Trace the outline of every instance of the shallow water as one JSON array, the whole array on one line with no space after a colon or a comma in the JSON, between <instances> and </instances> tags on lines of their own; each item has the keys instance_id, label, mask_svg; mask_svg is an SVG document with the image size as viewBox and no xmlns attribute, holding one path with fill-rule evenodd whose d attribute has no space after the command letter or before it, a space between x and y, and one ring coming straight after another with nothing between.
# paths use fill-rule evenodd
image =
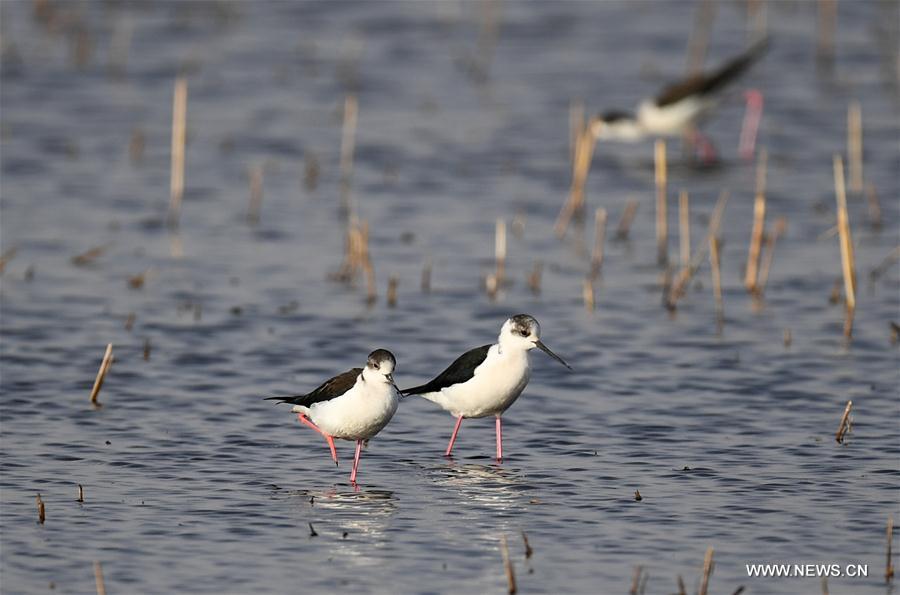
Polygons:
<instances>
[{"instance_id":1,"label":"shallow water","mask_svg":"<svg viewBox=\"0 0 900 595\"><path fill-rule=\"evenodd\" d=\"M593 314L581 304L587 260L553 236L552 225L568 188L568 107L579 96L591 110L632 103L682 71L695 5L687 3L504 2L487 75L482 82L470 68L479 43L479 5L466 3L64 3L47 26L35 20L31 2L2 3L2 247L18 249L2 275L0 587L4 593L94 590L92 561L100 560L109 592L468 592L505 590L498 538L507 534L521 592L628 592L635 565L649 572L646 593L674 593L678 574L696 590L706 547L716 548L711 592L783 593L820 592L819 578L752 579L743 565L757 562L869 564L868 579L829 579L833 592L884 593L885 519L899 516L898 352L888 322L900 318L900 279L896 263L875 283L867 276L898 243L898 94L881 43L896 48L897 3L841 2L834 76L816 74L814 3L771 3L767 11L773 47L707 127L725 161L712 171L687 165L673 145L670 189L691 191L694 243L705 240L705 221L722 187L732 190L723 223L724 330L717 336L707 264L674 315L661 306L654 236L651 145L598 145L587 190L589 207L606 206L613 227L630 195L641 201L629 242L609 243ZM575 374L536 352L531 384L505 417L505 462L494 464L492 420L464 422L453 461L440 457L454 421L425 400L409 399L363 455L359 491L347 484L352 445L339 443L342 467L333 467L324 441L262 395L306 391L382 346L396 353L400 385L424 382L465 349L492 341L505 317L522 310L541 320L545 342L574 366ZM849 197L860 280L853 342L847 349L841 335L843 309L827 301L840 270L837 238L821 237L835 222L831 156L844 148L847 102L861 100L865 133L865 175L880 194L885 229L872 230L863 197ZM759 142L769 150L768 222L785 215L790 227L777 246L763 310L755 311L740 281L750 229L754 167L736 158L741 87L764 89L767 104ZM351 197L367 221L381 300L369 309L362 292L326 280L340 266L343 239L338 211L341 108L346 91L358 90L360 108ZM166 228L172 83L180 68L189 80L187 179L180 233ZM518 215L525 234L510 238L509 285L493 303L478 287L492 259L494 220ZM744 5L726 4L717 9L707 64L738 52L746 35ZM248 167L264 166L264 199L259 226L246 225ZM115 360L95 411L87 404L91 384L107 342L115 344ZM854 402L854 424L846 445L835 444L834 433L846 400ZM541 295L532 295L523 280L537 260L545 263ZM118 76L110 72L110 49L126 38L129 51ZM304 163L314 154L322 170L315 190L304 186ZM101 244L108 249L88 266L73 266L69 258ZM85 65L75 65L78 22L90 40ZM398 306L388 309L382 295L391 274L399 279ZM425 259L434 259L433 293L418 291ZM143 158L133 163L127 150L135 129L144 137ZM129 289L126 279L149 270L143 289ZM37 524L36 493L46 501L46 523ZM535 554L526 560L519 532L526 531Z\"/></svg>"}]
</instances>

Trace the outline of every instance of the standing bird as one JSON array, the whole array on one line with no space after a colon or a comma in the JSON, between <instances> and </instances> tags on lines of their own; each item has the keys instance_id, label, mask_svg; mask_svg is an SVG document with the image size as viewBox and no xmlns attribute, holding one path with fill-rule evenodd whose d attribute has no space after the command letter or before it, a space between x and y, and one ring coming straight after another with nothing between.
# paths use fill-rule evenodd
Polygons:
<instances>
[{"instance_id":1,"label":"standing bird","mask_svg":"<svg viewBox=\"0 0 900 595\"><path fill-rule=\"evenodd\" d=\"M492 415L496 417L496 456L498 461L502 460L502 427L501 416L517 399L529 381L530 367L528 352L536 347L542 350L571 370L569 365L540 341L540 326L536 319L526 314L520 314L507 319L502 327L496 344L478 347L463 354L438 376L426 384L401 391L405 395L419 395L437 404L458 418L444 456L450 456L463 418L479 418Z\"/></svg>"},{"instance_id":2,"label":"standing bird","mask_svg":"<svg viewBox=\"0 0 900 595\"><path fill-rule=\"evenodd\" d=\"M608 111L593 118L590 124L592 135L598 140L636 141L648 137L669 137L684 136L690 143L698 146L706 158L715 158L715 152L711 142L697 128L721 100L722 92L751 66L764 52L768 44L767 39L761 39L746 51L711 72L697 74L667 86L654 98L644 100L638 105L636 114L620 111ZM755 110L757 121L762 108L762 97L758 91L747 92L748 111Z\"/></svg>"},{"instance_id":3,"label":"standing bird","mask_svg":"<svg viewBox=\"0 0 900 595\"><path fill-rule=\"evenodd\" d=\"M308 394L289 397L268 397L267 400L275 400L292 404L292 412L297 413L299 421L311 427L325 437L336 465L338 461L333 438L356 440L356 450L350 478L351 483L355 484L363 442L372 438L386 426L396 412L400 396L392 376L397 361L392 353L383 349L378 349L369 354L366 368L354 368L330 379Z\"/></svg>"}]
</instances>

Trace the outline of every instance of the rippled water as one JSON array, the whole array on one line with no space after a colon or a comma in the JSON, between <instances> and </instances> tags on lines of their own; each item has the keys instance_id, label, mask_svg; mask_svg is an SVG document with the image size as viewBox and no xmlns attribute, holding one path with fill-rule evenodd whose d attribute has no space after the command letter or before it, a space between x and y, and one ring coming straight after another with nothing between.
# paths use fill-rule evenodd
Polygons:
<instances>
[{"instance_id":1,"label":"rippled water","mask_svg":"<svg viewBox=\"0 0 900 595\"><path fill-rule=\"evenodd\" d=\"M17 249L2 275L2 443L0 587L4 593L93 591L92 561L101 560L109 592L502 592L506 586L498 539L507 534L521 592L628 592L635 565L647 571L646 593L674 593L678 574L696 590L706 547L716 548L711 593L819 593L819 578L748 579L744 564L755 562L869 564L868 579L830 579L833 592L884 593L885 520L899 514L898 352L888 322L900 318L900 277L895 263L874 283L867 276L898 244L898 103L896 69L896 2L841 2L833 75L815 69L815 3L781 2L768 5L772 50L741 84L765 90L767 104L759 142L769 150L769 219L788 217L789 231L778 243L763 310L755 310L740 281L752 211L753 166L736 158L741 89L707 127L725 159L715 170L687 166L672 146L671 188L691 191L695 243L704 241L705 221L722 187L732 191L723 222L724 332L716 335L708 265L674 314L662 307L653 233L652 146L598 145L588 188L588 207L607 206L614 225L631 195L641 201L629 242L609 243L593 314L581 304L586 259L553 236L551 227L568 188L568 109L572 98L583 98L591 111L630 104L682 71L695 8L691 3L506 2L499 8L496 44L482 31L482 5L473 3L52 3L48 18L35 3L4 2L2 15L2 246ZM506 316L523 310L540 319L547 344L574 365L574 374L536 352L531 385L505 417L507 461L494 464L491 420L465 422L453 461L440 457L454 420L424 400L409 399L362 457L360 490L347 484L352 445L339 443L342 467L333 467L323 440L261 395L307 390L383 346L397 354L397 381L406 386L428 379L464 349L492 341ZM861 100L865 133L865 175L881 196L884 230L869 226L865 198L849 197L861 286L853 342L847 349L841 337L843 310L827 300L840 271L834 209L831 156L844 148L847 103ZM340 265L344 241L338 212L341 109L346 91L358 91L360 110L351 196L369 225L380 300L367 308L363 292L326 280ZM187 183L179 234L165 227L172 85L179 70L189 81ZM478 287L491 264L495 218L517 216L525 234L511 238L508 272L513 282L492 303ZM745 5L728 3L716 12L707 64L737 53L747 35ZM264 167L264 199L259 226L246 225L248 167ZM106 343L115 344L115 360L95 411L87 395ZM853 431L843 447L833 437L846 400L854 401ZM541 295L532 295L524 281L536 260L545 264ZM388 309L382 296L390 275L399 278L398 307ZM102 244L107 250L85 267L71 264L70 257ZM420 271L429 257L434 263L432 294L419 292ZM315 189L303 184L313 154L321 170ZM134 135L144 138L141 159L128 158ZM46 502L46 523L37 524L35 494ZM143 288L130 289L126 280L149 269ZM492 54L486 73L471 66L484 51ZM535 554L526 560L519 532L526 531Z\"/></svg>"}]
</instances>

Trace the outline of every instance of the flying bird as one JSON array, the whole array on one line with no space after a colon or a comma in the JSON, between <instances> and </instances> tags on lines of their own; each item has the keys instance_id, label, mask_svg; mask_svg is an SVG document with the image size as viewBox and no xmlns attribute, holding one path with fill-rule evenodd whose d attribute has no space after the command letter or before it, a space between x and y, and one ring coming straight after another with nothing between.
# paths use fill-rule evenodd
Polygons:
<instances>
[{"instance_id":1,"label":"flying bird","mask_svg":"<svg viewBox=\"0 0 900 595\"><path fill-rule=\"evenodd\" d=\"M378 349L369 354L365 368L355 368L331 378L306 395L283 397L268 397L267 399L293 404L292 412L297 413L299 421L309 426L321 434L327 442L333 459L337 466L338 460L333 439L356 440L356 447L350 482L355 485L363 444L380 432L388 423L396 412L400 396L392 376L396 363L395 357L390 351Z\"/></svg>"},{"instance_id":2,"label":"flying bird","mask_svg":"<svg viewBox=\"0 0 900 595\"><path fill-rule=\"evenodd\" d=\"M590 123L591 132L596 140L637 141L649 137L672 137L683 136L699 147L706 158L714 158L715 150L710 140L698 130L698 126L706 119L719 103L728 86L746 72L765 51L768 45L768 39L761 39L742 54L730 60L711 72L696 74L666 86L656 97L643 100L638 106L635 113L617 110L608 111L595 116ZM762 95L757 91L747 92L748 116L755 109L757 123L762 107Z\"/></svg>"},{"instance_id":3,"label":"flying bird","mask_svg":"<svg viewBox=\"0 0 900 595\"><path fill-rule=\"evenodd\" d=\"M570 366L542 342L540 326L536 319L526 314L520 314L507 319L502 327L496 344L481 346L466 352L458 358L444 371L428 383L401 391L405 395L418 395L437 404L457 418L445 455L450 456L463 419L496 416L496 457L499 462L503 459L502 442L502 415L517 399L529 381L530 375L529 351L535 348L540 349L571 370Z\"/></svg>"}]
</instances>

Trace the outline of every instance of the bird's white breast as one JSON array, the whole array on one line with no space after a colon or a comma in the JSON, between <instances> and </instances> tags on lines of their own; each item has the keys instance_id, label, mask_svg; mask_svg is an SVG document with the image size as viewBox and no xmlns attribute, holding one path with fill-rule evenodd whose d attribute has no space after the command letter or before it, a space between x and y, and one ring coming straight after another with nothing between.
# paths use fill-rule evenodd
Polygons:
<instances>
[{"instance_id":1,"label":"bird's white breast","mask_svg":"<svg viewBox=\"0 0 900 595\"><path fill-rule=\"evenodd\" d=\"M383 429L392 418L397 409L399 401L399 393L393 384L377 381L363 381L361 374L355 385L348 391L339 397L326 401L314 404L310 407L295 406L293 410L299 413L305 413L321 430L334 437L350 440L370 439Z\"/></svg>"},{"instance_id":2,"label":"bird's white breast","mask_svg":"<svg viewBox=\"0 0 900 595\"><path fill-rule=\"evenodd\" d=\"M499 414L506 410L521 394L528 382L530 375L530 368L527 352L511 349L502 353L497 345L492 345L486 358L475 370L472 378L465 382L445 388L440 391L421 395L436 403L454 415L475 418Z\"/></svg>"},{"instance_id":3,"label":"bird's white breast","mask_svg":"<svg viewBox=\"0 0 900 595\"><path fill-rule=\"evenodd\" d=\"M651 135L666 136L676 136L683 133L699 119L710 106L708 102L696 97L687 97L675 103L660 107L653 102L648 100L641 103L637 111L638 120L642 127Z\"/></svg>"}]
</instances>

